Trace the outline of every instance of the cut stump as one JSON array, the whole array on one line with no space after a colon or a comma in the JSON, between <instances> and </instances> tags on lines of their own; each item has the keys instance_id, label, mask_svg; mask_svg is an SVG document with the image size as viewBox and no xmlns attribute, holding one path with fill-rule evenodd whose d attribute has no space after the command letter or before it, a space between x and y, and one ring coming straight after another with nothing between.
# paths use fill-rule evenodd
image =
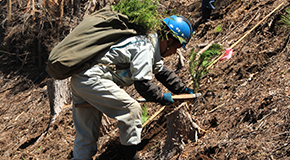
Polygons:
<instances>
[{"instance_id":1,"label":"cut stump","mask_svg":"<svg viewBox=\"0 0 290 160\"><path fill-rule=\"evenodd\" d=\"M69 78L62 80L57 80L52 78L47 81L47 87L49 98L50 106L51 110L51 114L53 117L53 119L57 117L61 111L64 106L71 104L72 100L70 86L70 78Z\"/></svg>"},{"instance_id":2,"label":"cut stump","mask_svg":"<svg viewBox=\"0 0 290 160\"><path fill-rule=\"evenodd\" d=\"M161 154L161 159L163 160L172 159L173 156L179 153L181 153L184 148L185 145L190 142L196 142L198 138L198 134L201 129L194 121L190 113L189 114L190 110L189 107L186 102L184 102L176 108L173 111L166 115L167 119L167 136L166 141Z\"/></svg>"}]
</instances>

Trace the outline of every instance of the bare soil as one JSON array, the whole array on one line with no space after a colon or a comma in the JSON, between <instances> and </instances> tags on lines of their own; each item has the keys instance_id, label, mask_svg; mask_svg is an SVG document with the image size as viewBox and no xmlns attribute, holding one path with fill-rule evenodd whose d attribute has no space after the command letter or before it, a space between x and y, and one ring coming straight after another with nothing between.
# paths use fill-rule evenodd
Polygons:
<instances>
[{"instance_id":1,"label":"bare soil","mask_svg":"<svg viewBox=\"0 0 290 160\"><path fill-rule=\"evenodd\" d=\"M282 6L235 46L233 57L228 60L218 61L202 79L199 91L203 97L191 100L177 101L169 106L144 128L142 134L143 139L138 152L139 159L159 159L167 136L166 119L165 115L183 102L187 102L192 108L191 113L196 123L206 132L199 133L197 142L187 142L182 150L171 159L196 159L200 160L217 159L290 159L290 147L289 143L290 135L290 82L289 33L280 22L281 16L286 14L286 9L290 3L285 0L230 0L216 0L216 8L211 17L213 21L202 24L196 29L193 37L187 47L187 51L180 49L185 58L185 66L181 67L178 63L179 55L174 55L165 59L165 64L174 70L185 82L190 83L192 79L189 70L189 64L190 50L194 47L196 52L212 41L220 44L226 49L236 42L268 14L284 1ZM34 65L26 63L22 57L16 58L17 54L1 52L0 75L0 155L1 159L71 159L75 132L72 116L71 107L65 107L56 119L51 118L46 82L49 78L44 70L45 64ZM201 16L201 0L186 1L160 0L161 10L165 10L169 13L178 13L190 19L194 25ZM98 152L93 158L102 160L113 159L124 159L117 133L113 128L99 138ZM150 116L160 109L160 105L146 102ZM132 97L136 98L140 95L131 86L124 88ZM215 29L217 25L222 25L222 31L217 33ZM154 80L157 85L162 86L159 82ZM0 29L5 32L5 27Z\"/></svg>"}]
</instances>

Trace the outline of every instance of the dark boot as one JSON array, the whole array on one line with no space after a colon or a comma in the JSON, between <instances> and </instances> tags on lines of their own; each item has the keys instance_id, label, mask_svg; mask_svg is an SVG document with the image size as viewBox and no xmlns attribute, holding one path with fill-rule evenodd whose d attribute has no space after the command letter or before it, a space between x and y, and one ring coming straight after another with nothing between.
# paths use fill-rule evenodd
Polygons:
<instances>
[{"instance_id":1,"label":"dark boot","mask_svg":"<svg viewBox=\"0 0 290 160\"><path fill-rule=\"evenodd\" d=\"M137 145L132 145L128 146L122 145L122 148L124 152L124 154L126 158L126 160L132 160L136 158L135 156L137 152Z\"/></svg>"},{"instance_id":2,"label":"dark boot","mask_svg":"<svg viewBox=\"0 0 290 160\"><path fill-rule=\"evenodd\" d=\"M202 8L202 18L200 19L194 24L193 29L196 30L200 24L204 24L203 23L211 21L210 18L211 12L212 10L208 8Z\"/></svg>"},{"instance_id":3,"label":"dark boot","mask_svg":"<svg viewBox=\"0 0 290 160\"><path fill-rule=\"evenodd\" d=\"M210 17L211 13L212 10L208 8L202 8L202 21L205 22L209 22L210 21Z\"/></svg>"}]
</instances>

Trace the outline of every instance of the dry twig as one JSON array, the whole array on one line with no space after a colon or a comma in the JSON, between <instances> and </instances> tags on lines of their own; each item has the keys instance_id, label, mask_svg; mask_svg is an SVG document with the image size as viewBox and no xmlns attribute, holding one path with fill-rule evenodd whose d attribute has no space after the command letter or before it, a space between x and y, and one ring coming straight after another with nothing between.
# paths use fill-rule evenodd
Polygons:
<instances>
[{"instance_id":1,"label":"dry twig","mask_svg":"<svg viewBox=\"0 0 290 160\"><path fill-rule=\"evenodd\" d=\"M254 18L257 19L260 15L260 13L258 17L257 15L257 18L255 18L258 13L259 13L260 9L260 7L257 12L255 14L247 24L244 28L243 30L245 31L249 26L250 24L254 19Z\"/></svg>"}]
</instances>

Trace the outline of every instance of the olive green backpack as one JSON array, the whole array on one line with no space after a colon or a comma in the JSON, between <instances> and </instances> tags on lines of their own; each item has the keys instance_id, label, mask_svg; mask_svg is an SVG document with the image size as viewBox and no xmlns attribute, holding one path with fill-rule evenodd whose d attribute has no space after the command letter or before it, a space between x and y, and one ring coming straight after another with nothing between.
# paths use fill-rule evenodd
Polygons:
<instances>
[{"instance_id":1,"label":"olive green backpack","mask_svg":"<svg viewBox=\"0 0 290 160\"><path fill-rule=\"evenodd\" d=\"M95 64L91 61L95 58L94 57L101 53L105 52L113 45L119 42L123 39L129 36L136 35L136 31L128 28L128 17L122 14L112 11L110 7L106 7L102 9L87 16L71 33L56 46L54 47L49 56L48 61L46 68L47 73L52 77L56 79L64 79L69 77L74 74L82 71L89 68Z\"/></svg>"}]
</instances>

